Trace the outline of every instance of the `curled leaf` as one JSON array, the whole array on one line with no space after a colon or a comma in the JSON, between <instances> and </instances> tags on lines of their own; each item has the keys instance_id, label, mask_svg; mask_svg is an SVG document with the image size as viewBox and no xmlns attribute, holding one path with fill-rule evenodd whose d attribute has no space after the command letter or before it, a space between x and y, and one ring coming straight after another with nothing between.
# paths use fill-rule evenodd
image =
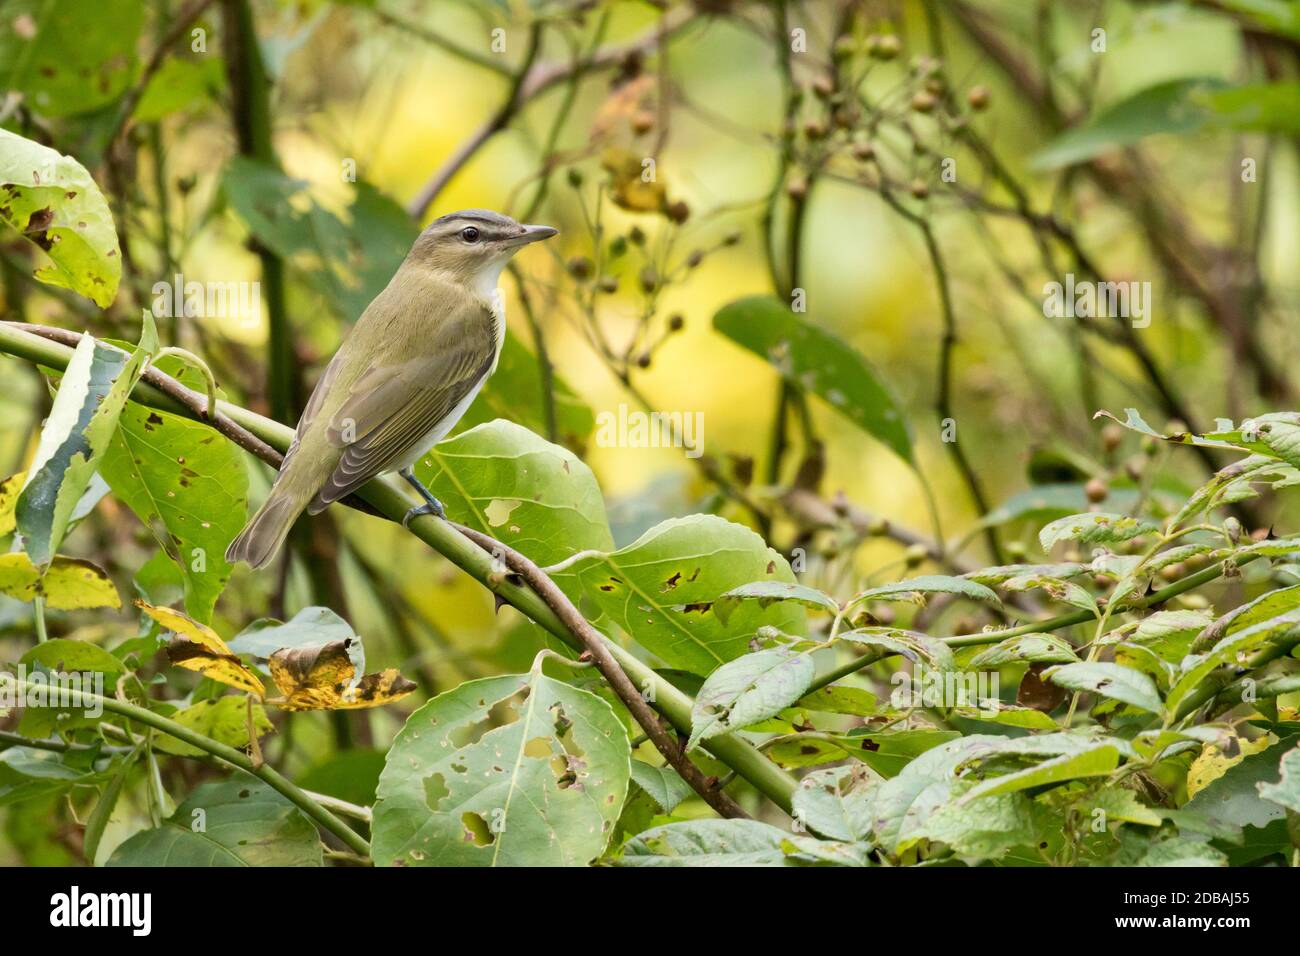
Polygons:
<instances>
[{"instance_id":1,"label":"curled leaf","mask_svg":"<svg viewBox=\"0 0 1300 956\"><path fill-rule=\"evenodd\" d=\"M282 648L270 656L269 665L273 680L283 696L268 701L289 711L359 709L380 706L399 700L414 691L417 685L392 668L356 679L356 668L349 654L349 648L354 642L351 638L327 643Z\"/></svg>"},{"instance_id":2,"label":"curled leaf","mask_svg":"<svg viewBox=\"0 0 1300 956\"><path fill-rule=\"evenodd\" d=\"M173 665L192 670L219 682L256 695L260 698L265 696L265 688L259 677L241 661L212 629L171 608L154 606L138 599L135 604L149 617L176 636L166 647L167 657Z\"/></svg>"}]
</instances>

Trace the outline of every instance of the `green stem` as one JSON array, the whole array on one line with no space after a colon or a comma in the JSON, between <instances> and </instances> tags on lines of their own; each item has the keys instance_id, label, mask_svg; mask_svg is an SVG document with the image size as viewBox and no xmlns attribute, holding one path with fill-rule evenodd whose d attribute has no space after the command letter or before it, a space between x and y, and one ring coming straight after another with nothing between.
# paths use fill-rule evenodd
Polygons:
<instances>
[{"instance_id":1,"label":"green stem","mask_svg":"<svg viewBox=\"0 0 1300 956\"><path fill-rule=\"evenodd\" d=\"M45 598L41 596L36 596L33 601L33 606L34 624L38 641L40 643L46 642L48 638L45 616Z\"/></svg>"},{"instance_id":2,"label":"green stem","mask_svg":"<svg viewBox=\"0 0 1300 956\"><path fill-rule=\"evenodd\" d=\"M291 801L319 825L335 835L352 850L368 857L371 851L368 842L293 783L268 765L255 767L249 757L240 751L200 734L188 727L136 705L87 691L68 688L61 692L74 696L83 701L93 701L109 711L182 740L224 762L259 778ZM13 680L18 687L26 687L28 682L9 675L2 675Z\"/></svg>"}]
</instances>

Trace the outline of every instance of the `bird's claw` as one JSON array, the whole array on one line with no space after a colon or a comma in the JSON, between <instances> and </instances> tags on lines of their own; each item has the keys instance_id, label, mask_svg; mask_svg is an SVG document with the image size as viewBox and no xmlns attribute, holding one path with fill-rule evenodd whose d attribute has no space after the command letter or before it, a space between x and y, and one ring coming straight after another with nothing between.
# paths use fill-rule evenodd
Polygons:
<instances>
[{"instance_id":1,"label":"bird's claw","mask_svg":"<svg viewBox=\"0 0 1300 956\"><path fill-rule=\"evenodd\" d=\"M445 520L446 516L443 506L436 500L414 507L407 511L402 521L403 527L408 527L410 522L418 517L426 515L432 515Z\"/></svg>"}]
</instances>

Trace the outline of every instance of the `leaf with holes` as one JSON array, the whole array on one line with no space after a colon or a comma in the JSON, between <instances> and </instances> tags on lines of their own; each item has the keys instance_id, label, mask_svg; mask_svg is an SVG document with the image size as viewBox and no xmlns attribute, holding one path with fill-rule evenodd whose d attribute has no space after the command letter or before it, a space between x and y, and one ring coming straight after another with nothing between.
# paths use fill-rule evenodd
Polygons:
<instances>
[{"instance_id":1,"label":"leaf with holes","mask_svg":"<svg viewBox=\"0 0 1300 956\"><path fill-rule=\"evenodd\" d=\"M722 663L745 654L756 629L767 624L792 635L803 633L805 612L800 606L784 603L762 608L750 601L732 611L725 624L712 611L713 603L730 589L763 579L793 583L794 577L786 560L751 530L713 515L696 515L661 522L627 547L611 552L583 556L553 577L574 599L585 598L598 609L601 621L611 621L669 666L705 676Z\"/></svg>"},{"instance_id":2,"label":"leaf with holes","mask_svg":"<svg viewBox=\"0 0 1300 956\"><path fill-rule=\"evenodd\" d=\"M584 550L608 551L614 548L601 491L589 467L566 448L548 442L527 429L505 420L494 420L439 443L416 467L416 474L444 504L450 516L514 548L544 567Z\"/></svg>"},{"instance_id":3,"label":"leaf with holes","mask_svg":"<svg viewBox=\"0 0 1300 956\"><path fill-rule=\"evenodd\" d=\"M535 672L469 681L429 701L411 715L391 746L378 787L373 829L373 856L377 866L585 865L601 855L618 819L630 780L630 748L625 729L609 705L595 695Z\"/></svg>"}]
</instances>

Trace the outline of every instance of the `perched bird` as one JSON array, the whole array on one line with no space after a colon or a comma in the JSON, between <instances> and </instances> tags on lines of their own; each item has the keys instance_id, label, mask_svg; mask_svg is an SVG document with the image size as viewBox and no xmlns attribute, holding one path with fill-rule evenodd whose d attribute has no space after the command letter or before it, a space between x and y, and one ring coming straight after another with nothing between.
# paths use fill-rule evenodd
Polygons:
<instances>
[{"instance_id":1,"label":"perched bird","mask_svg":"<svg viewBox=\"0 0 1300 956\"><path fill-rule=\"evenodd\" d=\"M416 478L411 467L458 422L498 363L506 327L496 291L499 275L510 258L525 244L555 236L556 228L518 223L506 216L486 210L467 210L440 217L423 231L386 288L371 302L320 378L298 423L296 434L265 503L226 551L227 562L245 561L256 569L271 562L300 513L316 514L378 475L397 471L427 502L407 513L404 523L421 513L444 517L443 505Z\"/></svg>"}]
</instances>

